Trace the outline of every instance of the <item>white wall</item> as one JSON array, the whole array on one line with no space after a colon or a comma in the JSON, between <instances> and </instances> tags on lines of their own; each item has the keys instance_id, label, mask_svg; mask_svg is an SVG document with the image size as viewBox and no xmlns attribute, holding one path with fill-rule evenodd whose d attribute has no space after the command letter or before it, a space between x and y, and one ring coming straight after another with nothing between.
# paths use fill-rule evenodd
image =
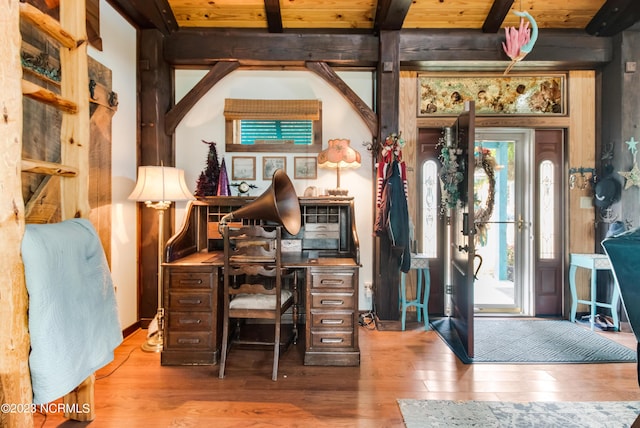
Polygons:
<instances>
[{"instance_id":1,"label":"white wall","mask_svg":"<svg viewBox=\"0 0 640 428\"><path fill-rule=\"evenodd\" d=\"M322 103L323 127L322 132L323 148L327 147L327 140L338 138L350 138L352 147L360 152L362 157L362 167L355 170L342 170L341 175L341 187L349 189L349 195L355 197L356 215L356 224L360 239L362 267L360 271L360 310L371 309L371 299L364 296L363 283L373 281L372 248L373 244L371 207L373 206L371 156L363 144L372 141L371 134L364 122L341 94L314 73L306 71L279 71L237 70L225 77L206 94L199 101L183 119L175 132L176 166L185 170L185 177L190 190L195 191L197 179L206 166L208 147L202 140L216 142L220 163L224 157L231 182L231 156L238 155L256 157L256 181L251 182L259 187L252 190L251 195L260 195L272 182L262 180L262 156L283 155L287 158L286 169L294 184L298 195L302 195L307 187L332 188L336 186L336 171L319 169L317 180L293 180L293 154L283 153L225 153L225 125L223 113L225 98L274 99L320 99ZM371 107L373 97L373 75L368 72L339 72L340 77ZM176 70L176 103L206 74L206 70ZM176 209L176 230L183 222L185 203L178 203Z\"/></svg>"},{"instance_id":2,"label":"white wall","mask_svg":"<svg viewBox=\"0 0 640 428\"><path fill-rule=\"evenodd\" d=\"M137 61L136 46L136 31L104 0L100 1L100 25L103 44L103 51L89 47L89 55L112 71L112 90L117 93L119 102L117 111L113 117L112 126L112 208L111 264L112 274L115 285L120 320L122 328L127 328L138 321L137 282L137 234L136 203L126 199L134 187L136 176L137 135L136 130L137 102L136 95L136 65Z\"/></svg>"}]
</instances>

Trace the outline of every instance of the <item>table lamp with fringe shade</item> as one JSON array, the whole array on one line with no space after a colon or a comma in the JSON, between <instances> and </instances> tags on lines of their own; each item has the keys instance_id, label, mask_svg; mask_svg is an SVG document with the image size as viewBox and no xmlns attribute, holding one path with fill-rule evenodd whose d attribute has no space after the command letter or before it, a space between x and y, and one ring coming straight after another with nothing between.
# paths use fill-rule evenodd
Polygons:
<instances>
[{"instance_id":1,"label":"table lamp with fringe shade","mask_svg":"<svg viewBox=\"0 0 640 428\"><path fill-rule=\"evenodd\" d=\"M149 334L147 340L142 346L143 350L149 352L160 352L163 348L163 333L164 311L162 302L163 282L162 268L164 243L164 213L170 206L172 202L191 200L195 199L187 187L184 178L184 170L172 167L158 166L139 166L136 186L127 199L144 202L147 207L156 209L158 213L158 281L157 312L154 319L158 329L155 334Z\"/></svg>"},{"instance_id":2,"label":"table lamp with fringe shade","mask_svg":"<svg viewBox=\"0 0 640 428\"><path fill-rule=\"evenodd\" d=\"M328 194L332 196L346 196L348 193L348 189L340 189L340 170L346 168L357 168L361 166L361 157L360 153L350 147L350 140L346 139L333 139L328 141L328 148L318 154L318 166L322 168L332 168L336 169L337 179L337 185L335 189L327 189Z\"/></svg>"}]
</instances>

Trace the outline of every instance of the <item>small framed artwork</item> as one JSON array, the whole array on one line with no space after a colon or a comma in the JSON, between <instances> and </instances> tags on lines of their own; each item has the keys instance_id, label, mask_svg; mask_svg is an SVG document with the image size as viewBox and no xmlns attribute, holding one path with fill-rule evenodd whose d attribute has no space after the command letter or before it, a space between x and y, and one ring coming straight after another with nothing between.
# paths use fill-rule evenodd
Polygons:
<instances>
[{"instance_id":1,"label":"small framed artwork","mask_svg":"<svg viewBox=\"0 0 640 428\"><path fill-rule=\"evenodd\" d=\"M232 180L256 180L256 158L251 156L232 156Z\"/></svg>"},{"instance_id":2,"label":"small framed artwork","mask_svg":"<svg viewBox=\"0 0 640 428\"><path fill-rule=\"evenodd\" d=\"M273 177L273 175L277 169L283 169L286 173L286 157L282 156L275 157L265 156L263 159L263 180L271 180Z\"/></svg>"},{"instance_id":3,"label":"small framed artwork","mask_svg":"<svg viewBox=\"0 0 640 428\"><path fill-rule=\"evenodd\" d=\"M317 179L317 157L294 157L294 179Z\"/></svg>"}]
</instances>

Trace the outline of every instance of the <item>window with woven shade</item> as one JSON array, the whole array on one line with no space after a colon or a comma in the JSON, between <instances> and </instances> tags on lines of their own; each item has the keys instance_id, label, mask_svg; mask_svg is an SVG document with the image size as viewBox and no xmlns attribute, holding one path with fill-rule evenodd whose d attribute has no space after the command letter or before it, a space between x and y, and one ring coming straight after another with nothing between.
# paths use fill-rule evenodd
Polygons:
<instances>
[{"instance_id":1,"label":"window with woven shade","mask_svg":"<svg viewBox=\"0 0 640 428\"><path fill-rule=\"evenodd\" d=\"M267 100L245 99L225 99L225 106L224 111L226 127L226 151L245 152L291 152L318 153L321 149L322 143L321 100Z\"/></svg>"}]
</instances>

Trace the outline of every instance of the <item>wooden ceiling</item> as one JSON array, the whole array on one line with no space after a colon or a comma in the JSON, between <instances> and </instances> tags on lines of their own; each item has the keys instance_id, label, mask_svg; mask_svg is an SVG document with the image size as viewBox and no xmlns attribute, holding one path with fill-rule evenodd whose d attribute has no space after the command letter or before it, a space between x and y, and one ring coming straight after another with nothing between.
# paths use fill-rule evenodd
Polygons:
<instances>
[{"instance_id":1,"label":"wooden ceiling","mask_svg":"<svg viewBox=\"0 0 640 428\"><path fill-rule=\"evenodd\" d=\"M135 24L142 28L156 27L167 33L187 28L264 29L271 33L294 32L317 30L336 32L378 32L382 30L421 29L457 29L480 30L486 33L494 33L507 26L518 26L519 19L512 11L527 11L534 17L540 29L584 29L589 34L597 36L611 36L635 23L640 17L640 0L575 0L561 1L539 0L108 0Z\"/></svg>"}]
</instances>

